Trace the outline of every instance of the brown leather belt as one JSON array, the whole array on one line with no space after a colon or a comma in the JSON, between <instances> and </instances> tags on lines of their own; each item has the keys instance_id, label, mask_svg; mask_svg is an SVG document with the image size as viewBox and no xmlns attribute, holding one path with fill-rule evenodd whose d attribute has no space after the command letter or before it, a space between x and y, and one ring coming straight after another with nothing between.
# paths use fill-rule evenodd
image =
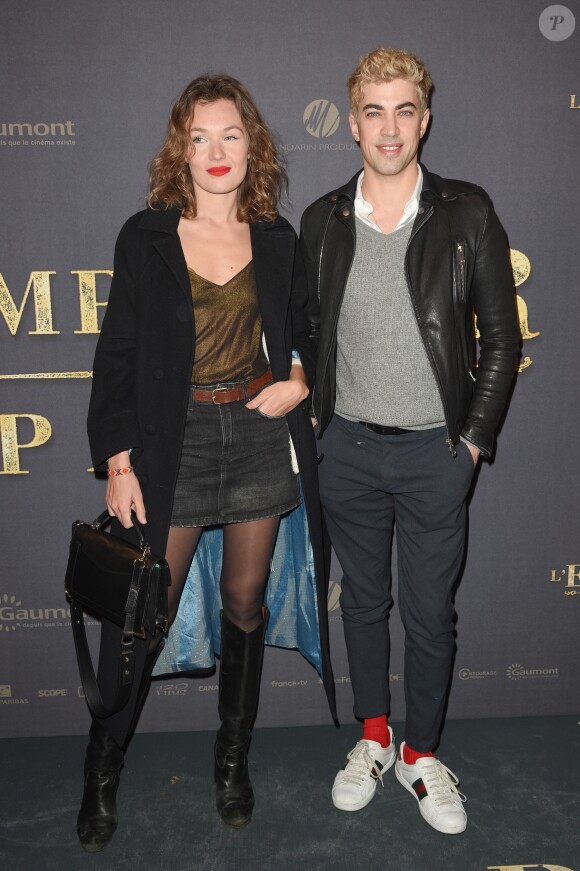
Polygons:
<instances>
[{"instance_id":1,"label":"brown leather belt","mask_svg":"<svg viewBox=\"0 0 580 871\"><path fill-rule=\"evenodd\" d=\"M362 421L358 421L364 426L371 431L381 435L400 435L415 431L413 430L397 427L379 425Z\"/></svg>"},{"instance_id":2,"label":"brown leather belt","mask_svg":"<svg viewBox=\"0 0 580 871\"><path fill-rule=\"evenodd\" d=\"M255 395L264 387L273 382L271 370L268 368L264 374L248 381L232 385L225 384L208 387L203 387L192 385L192 393L194 401L206 402L210 402L214 404L224 404L244 400L249 400Z\"/></svg>"}]
</instances>

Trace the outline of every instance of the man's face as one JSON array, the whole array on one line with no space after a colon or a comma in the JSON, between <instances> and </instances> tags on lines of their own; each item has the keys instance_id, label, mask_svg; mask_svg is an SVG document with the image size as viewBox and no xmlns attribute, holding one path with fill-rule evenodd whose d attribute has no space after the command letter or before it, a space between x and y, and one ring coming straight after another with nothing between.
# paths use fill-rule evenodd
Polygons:
<instances>
[{"instance_id":1,"label":"man's face","mask_svg":"<svg viewBox=\"0 0 580 871\"><path fill-rule=\"evenodd\" d=\"M382 176L396 176L411 170L416 165L419 143L427 128L429 117L428 108L421 115L417 88L414 83L401 79L365 84L355 118L351 113L349 119L353 136L360 144L366 174Z\"/></svg>"}]
</instances>

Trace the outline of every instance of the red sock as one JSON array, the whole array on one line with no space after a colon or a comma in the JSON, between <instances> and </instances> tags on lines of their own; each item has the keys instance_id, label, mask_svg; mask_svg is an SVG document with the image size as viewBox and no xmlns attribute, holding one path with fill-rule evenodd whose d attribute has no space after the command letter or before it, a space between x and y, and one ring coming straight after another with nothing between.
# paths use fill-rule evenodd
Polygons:
<instances>
[{"instance_id":1,"label":"red sock","mask_svg":"<svg viewBox=\"0 0 580 871\"><path fill-rule=\"evenodd\" d=\"M416 751L411 748L405 743L402 753L403 763L410 765L414 764L418 759L424 757L432 757L435 755L431 752L420 752Z\"/></svg>"},{"instance_id":2,"label":"red sock","mask_svg":"<svg viewBox=\"0 0 580 871\"><path fill-rule=\"evenodd\" d=\"M364 718L364 728L362 740L371 740L379 743L384 749L390 745L390 732L389 734L386 713L377 717L369 718Z\"/></svg>"}]
</instances>

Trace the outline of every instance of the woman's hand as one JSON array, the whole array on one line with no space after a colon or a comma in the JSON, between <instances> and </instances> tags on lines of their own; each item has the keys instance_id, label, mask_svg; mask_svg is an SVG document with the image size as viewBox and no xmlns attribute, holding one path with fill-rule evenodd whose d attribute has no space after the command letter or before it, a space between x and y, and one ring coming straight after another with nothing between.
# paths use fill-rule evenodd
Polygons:
<instances>
[{"instance_id":1,"label":"woman's hand","mask_svg":"<svg viewBox=\"0 0 580 871\"><path fill-rule=\"evenodd\" d=\"M266 387L256 396L246 404L247 408L256 410L269 417L282 417L306 399L309 393L303 369L301 365L296 364L291 367L290 378L285 381L278 381Z\"/></svg>"},{"instance_id":2,"label":"woman's hand","mask_svg":"<svg viewBox=\"0 0 580 871\"><path fill-rule=\"evenodd\" d=\"M138 480L134 473L131 472L125 475L114 476L108 478L106 497L106 502L109 515L117 517L125 528L132 528L131 510L135 511L138 521L143 524L147 523L143 498ZM127 450L116 455L109 457L108 462L109 469L116 468L126 468L130 466L130 458Z\"/></svg>"}]
</instances>

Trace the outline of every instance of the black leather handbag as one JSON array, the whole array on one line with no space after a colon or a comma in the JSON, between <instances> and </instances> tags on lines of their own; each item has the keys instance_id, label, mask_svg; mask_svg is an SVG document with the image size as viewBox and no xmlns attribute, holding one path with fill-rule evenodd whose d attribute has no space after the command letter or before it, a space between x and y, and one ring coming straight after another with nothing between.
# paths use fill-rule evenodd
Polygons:
<instances>
[{"instance_id":1,"label":"black leather handbag","mask_svg":"<svg viewBox=\"0 0 580 871\"><path fill-rule=\"evenodd\" d=\"M128 702L134 678L134 638L146 639L158 632L166 635L168 630L167 613L167 591L170 580L169 568L165 559L152 555L142 529L133 512L132 519L139 541L139 547L103 530L111 518L106 510L94 522L77 521L73 524L68 563L65 580L65 592L71 606L71 621L80 674L87 702L93 713L99 717L106 717L120 710ZM107 707L103 702L88 647L84 619L84 611L113 622L123 630L119 653L119 682L112 704Z\"/></svg>"}]
</instances>

